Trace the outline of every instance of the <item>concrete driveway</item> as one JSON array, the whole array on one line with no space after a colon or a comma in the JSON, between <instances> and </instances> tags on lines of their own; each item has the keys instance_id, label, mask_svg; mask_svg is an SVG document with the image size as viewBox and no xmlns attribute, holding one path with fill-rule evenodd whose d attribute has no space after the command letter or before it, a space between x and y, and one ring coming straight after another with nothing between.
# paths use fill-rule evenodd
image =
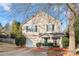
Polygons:
<instances>
[{"instance_id":1,"label":"concrete driveway","mask_svg":"<svg viewBox=\"0 0 79 59\"><path fill-rule=\"evenodd\" d=\"M36 52L32 51L32 48L26 49L27 48L22 48L17 50L6 52L0 52L0 56L47 56L46 52Z\"/></svg>"}]
</instances>

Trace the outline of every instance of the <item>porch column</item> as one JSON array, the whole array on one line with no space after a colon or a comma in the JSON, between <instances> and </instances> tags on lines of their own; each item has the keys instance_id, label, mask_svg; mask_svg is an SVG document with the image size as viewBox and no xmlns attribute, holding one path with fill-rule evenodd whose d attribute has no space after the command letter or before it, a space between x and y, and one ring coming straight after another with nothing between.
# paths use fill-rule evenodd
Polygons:
<instances>
[{"instance_id":1,"label":"porch column","mask_svg":"<svg viewBox=\"0 0 79 59\"><path fill-rule=\"evenodd\" d=\"M50 40L52 40L52 37L50 37Z\"/></svg>"},{"instance_id":2,"label":"porch column","mask_svg":"<svg viewBox=\"0 0 79 59\"><path fill-rule=\"evenodd\" d=\"M62 37L60 37L60 48L63 48L62 41Z\"/></svg>"},{"instance_id":3,"label":"porch column","mask_svg":"<svg viewBox=\"0 0 79 59\"><path fill-rule=\"evenodd\" d=\"M52 35L49 35L49 39L48 42L52 42L53 44Z\"/></svg>"},{"instance_id":4,"label":"porch column","mask_svg":"<svg viewBox=\"0 0 79 59\"><path fill-rule=\"evenodd\" d=\"M50 38L50 42L53 42L52 37L51 35Z\"/></svg>"}]
</instances>

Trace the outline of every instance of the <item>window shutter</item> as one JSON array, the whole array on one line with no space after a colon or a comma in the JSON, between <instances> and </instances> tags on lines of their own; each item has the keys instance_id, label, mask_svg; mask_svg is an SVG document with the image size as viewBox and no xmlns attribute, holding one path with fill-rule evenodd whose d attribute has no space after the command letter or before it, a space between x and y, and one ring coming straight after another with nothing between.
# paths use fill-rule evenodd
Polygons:
<instances>
[{"instance_id":1,"label":"window shutter","mask_svg":"<svg viewBox=\"0 0 79 59\"><path fill-rule=\"evenodd\" d=\"M37 32L37 25L35 25L35 32Z\"/></svg>"},{"instance_id":2,"label":"window shutter","mask_svg":"<svg viewBox=\"0 0 79 59\"><path fill-rule=\"evenodd\" d=\"M28 26L26 26L26 31L28 31Z\"/></svg>"},{"instance_id":3,"label":"window shutter","mask_svg":"<svg viewBox=\"0 0 79 59\"><path fill-rule=\"evenodd\" d=\"M48 25L46 25L46 29L48 32Z\"/></svg>"},{"instance_id":4,"label":"window shutter","mask_svg":"<svg viewBox=\"0 0 79 59\"><path fill-rule=\"evenodd\" d=\"M52 31L54 31L54 25L52 25Z\"/></svg>"}]
</instances>

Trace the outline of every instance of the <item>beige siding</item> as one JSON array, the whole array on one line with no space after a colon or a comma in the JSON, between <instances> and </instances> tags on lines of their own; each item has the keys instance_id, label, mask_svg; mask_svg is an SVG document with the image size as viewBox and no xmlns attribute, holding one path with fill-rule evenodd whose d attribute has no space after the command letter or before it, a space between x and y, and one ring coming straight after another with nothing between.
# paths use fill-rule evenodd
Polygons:
<instances>
[{"instance_id":1,"label":"beige siding","mask_svg":"<svg viewBox=\"0 0 79 59\"><path fill-rule=\"evenodd\" d=\"M40 12L38 13L37 14L37 15L33 17L27 22L22 26L22 31L23 35L27 38L34 39L36 39L32 42L37 42L42 39L39 39L39 38L38 34L41 33L46 33L47 32L46 29L46 25L50 23L55 25L53 26L55 27L53 32L60 32L61 31L60 26L61 26L61 22L58 20L57 20L54 18L50 16L44 12ZM34 24L37 25L37 32L26 32L26 26L29 25L29 26ZM36 43L34 43L34 44L35 44Z\"/></svg>"}]
</instances>

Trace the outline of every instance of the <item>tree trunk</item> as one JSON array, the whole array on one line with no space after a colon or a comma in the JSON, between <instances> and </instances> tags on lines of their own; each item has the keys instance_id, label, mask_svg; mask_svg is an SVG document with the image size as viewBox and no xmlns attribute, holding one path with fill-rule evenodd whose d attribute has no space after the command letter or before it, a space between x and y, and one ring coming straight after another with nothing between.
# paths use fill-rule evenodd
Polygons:
<instances>
[{"instance_id":1,"label":"tree trunk","mask_svg":"<svg viewBox=\"0 0 79 59\"><path fill-rule=\"evenodd\" d=\"M74 27L75 17L73 13L71 12L70 11L69 22L69 55L73 55L76 54L75 47L75 34Z\"/></svg>"},{"instance_id":2,"label":"tree trunk","mask_svg":"<svg viewBox=\"0 0 79 59\"><path fill-rule=\"evenodd\" d=\"M76 9L76 5L72 3L67 3L68 9L70 13L69 18L69 54L72 55L76 54L75 45L75 36L74 25L77 15L78 14Z\"/></svg>"}]
</instances>

